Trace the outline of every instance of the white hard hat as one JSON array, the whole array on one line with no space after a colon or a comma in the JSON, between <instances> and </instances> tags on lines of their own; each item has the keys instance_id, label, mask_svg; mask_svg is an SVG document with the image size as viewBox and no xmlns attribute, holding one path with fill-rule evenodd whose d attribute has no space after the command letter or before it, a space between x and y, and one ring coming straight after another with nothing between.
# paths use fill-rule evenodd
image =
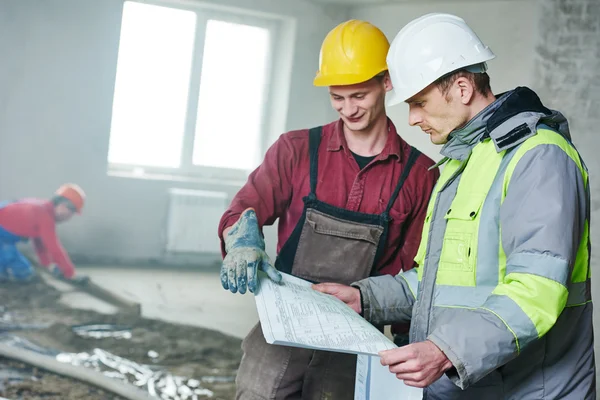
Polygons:
<instances>
[{"instance_id":1,"label":"white hard hat","mask_svg":"<svg viewBox=\"0 0 600 400\"><path fill-rule=\"evenodd\" d=\"M434 13L423 16L412 21L402 28L392 42L387 57L387 63L394 90L387 95L387 105L394 105L405 101L416 94L441 77L458 69L465 68L473 72L485 72L487 67L485 62L496 57L487 45L486 47L464 20L451 14Z\"/></svg>"}]
</instances>

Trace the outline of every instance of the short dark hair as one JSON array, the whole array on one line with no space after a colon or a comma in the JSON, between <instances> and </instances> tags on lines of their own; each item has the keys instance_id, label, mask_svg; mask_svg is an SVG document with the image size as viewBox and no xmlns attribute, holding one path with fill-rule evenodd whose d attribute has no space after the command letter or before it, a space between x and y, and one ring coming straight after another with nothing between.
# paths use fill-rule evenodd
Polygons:
<instances>
[{"instance_id":1,"label":"short dark hair","mask_svg":"<svg viewBox=\"0 0 600 400\"><path fill-rule=\"evenodd\" d=\"M380 82L382 82L386 75L387 75L388 71L387 70L383 71L372 77Z\"/></svg>"},{"instance_id":2,"label":"short dark hair","mask_svg":"<svg viewBox=\"0 0 600 400\"><path fill-rule=\"evenodd\" d=\"M489 76L486 72L480 73L474 73L470 72L465 69L460 69L449 74L443 76L435 81L434 84L438 86L443 95L448 98L448 94L451 87L457 79L462 77L468 79L475 88L477 92L486 97L492 93Z\"/></svg>"}]
</instances>

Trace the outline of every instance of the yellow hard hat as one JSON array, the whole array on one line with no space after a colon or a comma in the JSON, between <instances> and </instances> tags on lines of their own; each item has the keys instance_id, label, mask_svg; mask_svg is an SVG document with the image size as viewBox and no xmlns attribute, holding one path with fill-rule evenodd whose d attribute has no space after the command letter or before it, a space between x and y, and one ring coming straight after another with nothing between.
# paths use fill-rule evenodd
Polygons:
<instances>
[{"instance_id":1,"label":"yellow hard hat","mask_svg":"<svg viewBox=\"0 0 600 400\"><path fill-rule=\"evenodd\" d=\"M386 57L390 45L386 37L381 30L368 22L357 20L349 20L339 25L329 32L322 44L319 60L319 69L314 80L314 86L326 86L349 85L365 82L380 73L387 70Z\"/></svg>"}]
</instances>

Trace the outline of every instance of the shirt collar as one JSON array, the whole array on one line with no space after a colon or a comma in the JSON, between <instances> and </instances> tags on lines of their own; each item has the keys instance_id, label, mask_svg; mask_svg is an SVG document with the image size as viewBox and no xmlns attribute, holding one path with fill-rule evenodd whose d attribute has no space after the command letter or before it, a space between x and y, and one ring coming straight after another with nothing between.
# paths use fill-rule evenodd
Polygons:
<instances>
[{"instance_id":1,"label":"shirt collar","mask_svg":"<svg viewBox=\"0 0 600 400\"><path fill-rule=\"evenodd\" d=\"M401 140L392 121L388 117L388 134L386 143L382 151L376 158L376 160L386 160L391 156L395 156L398 162L402 162L402 145ZM343 129L343 122L340 118L333 127L333 131L329 138L327 146L327 151L333 152L334 151L338 151L342 149L350 155L350 151L347 144Z\"/></svg>"}]
</instances>

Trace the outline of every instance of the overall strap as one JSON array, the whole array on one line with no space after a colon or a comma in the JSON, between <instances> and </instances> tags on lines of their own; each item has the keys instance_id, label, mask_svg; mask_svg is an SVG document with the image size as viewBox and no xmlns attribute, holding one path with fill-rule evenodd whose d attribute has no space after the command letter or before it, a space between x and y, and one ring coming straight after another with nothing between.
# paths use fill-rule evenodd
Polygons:
<instances>
[{"instance_id":1,"label":"overall strap","mask_svg":"<svg viewBox=\"0 0 600 400\"><path fill-rule=\"evenodd\" d=\"M405 165L404 164L403 170L396 187L393 193L387 206L385 211L386 215L388 214L396 200L398 196L400 191L404 184L414 164L417 159L421 154L421 152L415 148L411 146L410 153Z\"/></svg>"},{"instance_id":2,"label":"overall strap","mask_svg":"<svg viewBox=\"0 0 600 400\"><path fill-rule=\"evenodd\" d=\"M316 190L318 178L318 150L320 145L322 133L322 128L321 126L312 128L309 131L309 149L310 171L310 193L313 197L316 196Z\"/></svg>"}]
</instances>

